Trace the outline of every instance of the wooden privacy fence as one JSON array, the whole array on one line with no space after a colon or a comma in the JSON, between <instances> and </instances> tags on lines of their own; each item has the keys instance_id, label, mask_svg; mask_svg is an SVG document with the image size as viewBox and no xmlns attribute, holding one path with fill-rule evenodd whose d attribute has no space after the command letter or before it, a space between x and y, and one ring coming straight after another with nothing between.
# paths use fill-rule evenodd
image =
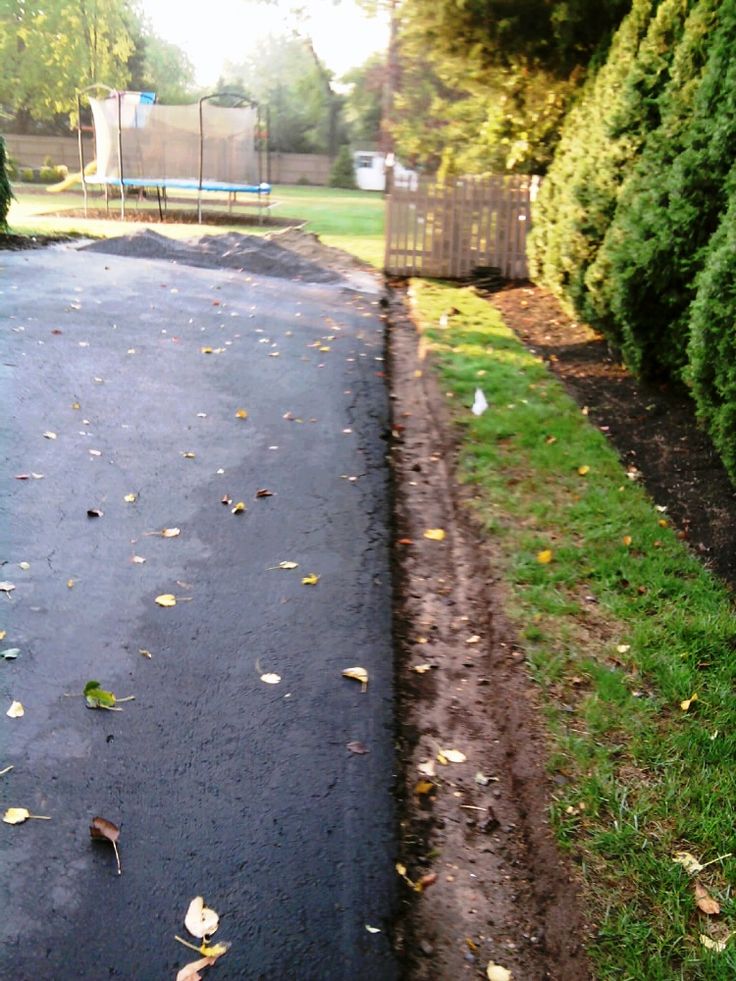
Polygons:
<instances>
[{"instance_id":1,"label":"wooden privacy fence","mask_svg":"<svg viewBox=\"0 0 736 981\"><path fill-rule=\"evenodd\" d=\"M500 176L451 178L444 181L422 178L404 186L394 186L387 198L386 213L385 271L397 275L419 275L441 278L459 279L467 277L480 267L492 267L509 279L527 278L526 238L530 225L530 206L539 185L539 177L522 175Z\"/></svg>"}]
</instances>

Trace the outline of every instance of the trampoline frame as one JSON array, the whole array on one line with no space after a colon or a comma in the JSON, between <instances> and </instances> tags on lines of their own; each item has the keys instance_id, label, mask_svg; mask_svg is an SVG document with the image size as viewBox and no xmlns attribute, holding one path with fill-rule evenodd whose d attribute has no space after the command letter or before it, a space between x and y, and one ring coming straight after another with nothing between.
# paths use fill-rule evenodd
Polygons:
<instances>
[{"instance_id":1,"label":"trampoline frame","mask_svg":"<svg viewBox=\"0 0 736 981\"><path fill-rule=\"evenodd\" d=\"M268 108L263 115L260 104L237 93L222 91L203 96L198 101L199 133L199 172L197 178L125 178L123 166L122 100L125 93L101 83L95 83L77 91L77 129L79 161L83 192L85 218L88 213L88 185L104 185L106 208L109 214L109 190L111 186L120 188L121 210L120 219L125 220L126 214L125 207L126 189L143 189L147 187L156 189L160 221L166 208L168 189L198 190L197 203L198 223L202 224L202 193L208 191L228 192L228 209L230 214L238 193L256 194L260 221L262 221L262 212L270 206L271 177L268 131L270 121ZM228 98L236 100L232 108L246 105L256 109L256 149L258 164L258 183L251 185L204 180L204 103L217 98ZM101 89L117 99L117 144L119 177L94 178L89 179L85 173L83 130L91 127L82 127L82 96ZM91 131L96 134L93 114Z\"/></svg>"}]
</instances>

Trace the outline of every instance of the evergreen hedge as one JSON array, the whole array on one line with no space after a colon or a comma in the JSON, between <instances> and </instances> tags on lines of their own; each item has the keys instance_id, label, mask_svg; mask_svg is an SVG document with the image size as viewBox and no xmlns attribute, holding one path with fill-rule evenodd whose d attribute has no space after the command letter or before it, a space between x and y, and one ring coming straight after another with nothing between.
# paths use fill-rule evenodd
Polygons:
<instances>
[{"instance_id":1,"label":"evergreen hedge","mask_svg":"<svg viewBox=\"0 0 736 981\"><path fill-rule=\"evenodd\" d=\"M13 195L8 176L6 166L7 157L4 140L0 136L0 231L7 231L7 216Z\"/></svg>"}]
</instances>

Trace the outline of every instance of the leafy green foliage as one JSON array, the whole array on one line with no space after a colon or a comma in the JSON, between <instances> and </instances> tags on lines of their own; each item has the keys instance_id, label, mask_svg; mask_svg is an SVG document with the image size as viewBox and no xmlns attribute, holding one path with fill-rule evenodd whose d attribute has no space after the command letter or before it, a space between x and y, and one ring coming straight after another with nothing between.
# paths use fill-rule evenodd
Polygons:
<instances>
[{"instance_id":1,"label":"leafy green foliage","mask_svg":"<svg viewBox=\"0 0 736 981\"><path fill-rule=\"evenodd\" d=\"M381 55L373 55L361 66L346 73L341 80L343 84L351 86L345 98L344 117L351 143L378 143L381 131L382 108L384 89L386 82L386 69L385 58Z\"/></svg>"},{"instance_id":2,"label":"leafy green foliage","mask_svg":"<svg viewBox=\"0 0 736 981\"><path fill-rule=\"evenodd\" d=\"M352 155L348 146L344 144L340 149L331 170L330 179L330 186L338 188L351 189L356 189L356 182Z\"/></svg>"},{"instance_id":3,"label":"leafy green foliage","mask_svg":"<svg viewBox=\"0 0 736 981\"><path fill-rule=\"evenodd\" d=\"M13 195L6 168L6 150L4 140L0 136L0 232L7 230L7 216Z\"/></svg>"},{"instance_id":4,"label":"leafy green foliage","mask_svg":"<svg viewBox=\"0 0 736 981\"><path fill-rule=\"evenodd\" d=\"M697 292L691 308L691 333L689 347L689 376L699 412L732 479L736 483L736 182L733 170L729 182L731 189L730 204L709 246L704 268L697 282Z\"/></svg>"}]
</instances>

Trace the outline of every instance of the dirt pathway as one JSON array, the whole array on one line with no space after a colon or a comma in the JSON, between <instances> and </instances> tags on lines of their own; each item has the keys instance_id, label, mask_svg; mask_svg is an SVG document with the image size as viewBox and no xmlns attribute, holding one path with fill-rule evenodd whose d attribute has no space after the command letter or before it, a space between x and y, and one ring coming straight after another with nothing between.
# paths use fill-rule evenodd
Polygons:
<instances>
[{"instance_id":1,"label":"dirt pathway","mask_svg":"<svg viewBox=\"0 0 736 981\"><path fill-rule=\"evenodd\" d=\"M445 404L434 377L418 357L418 335L398 295L391 300L389 333L394 441L392 453L397 508L396 595L397 684L405 794L401 850L409 879L429 883L419 895L406 885L400 943L411 980L484 977L489 962L500 964L522 981L545 978L572 981L590 976L583 948L585 933L570 872L561 861L547 822L548 788L544 767L544 748L533 686L525 671L523 656L504 617L500 588L493 580L493 554L474 528L453 473L454 454ZM467 760L443 765L436 760L440 750L459 750ZM426 529L444 529L446 538L439 542L423 537Z\"/></svg>"}]
</instances>

